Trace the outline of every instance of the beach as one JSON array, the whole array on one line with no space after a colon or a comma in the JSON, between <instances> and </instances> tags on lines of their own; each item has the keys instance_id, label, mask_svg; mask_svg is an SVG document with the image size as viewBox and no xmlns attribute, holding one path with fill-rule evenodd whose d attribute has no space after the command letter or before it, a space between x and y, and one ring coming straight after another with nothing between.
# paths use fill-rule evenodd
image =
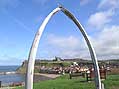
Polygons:
<instances>
[{"instance_id":1,"label":"beach","mask_svg":"<svg viewBox=\"0 0 119 89\"><path fill-rule=\"evenodd\" d=\"M62 75L56 74L49 74L39 73L35 73L35 75L39 75L51 78L55 78L60 76Z\"/></svg>"},{"instance_id":2,"label":"beach","mask_svg":"<svg viewBox=\"0 0 119 89\"><path fill-rule=\"evenodd\" d=\"M34 82L42 81L47 80L53 79L58 77L62 75L56 74L49 74L37 73L33 74L35 75L34 78Z\"/></svg>"}]
</instances>

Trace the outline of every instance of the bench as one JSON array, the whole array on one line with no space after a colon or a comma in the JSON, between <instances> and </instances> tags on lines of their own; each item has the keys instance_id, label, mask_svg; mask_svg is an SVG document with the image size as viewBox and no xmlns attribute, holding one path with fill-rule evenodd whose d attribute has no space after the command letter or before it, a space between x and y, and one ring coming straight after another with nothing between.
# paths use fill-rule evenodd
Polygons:
<instances>
[{"instance_id":1,"label":"bench","mask_svg":"<svg viewBox=\"0 0 119 89\"><path fill-rule=\"evenodd\" d=\"M79 73L71 73L69 74L70 78L71 79L73 78L71 77L76 77L81 76L85 77L85 73L81 72L77 72Z\"/></svg>"},{"instance_id":2,"label":"bench","mask_svg":"<svg viewBox=\"0 0 119 89\"><path fill-rule=\"evenodd\" d=\"M91 69L90 71L86 73L86 79L87 81L91 81L93 77L94 78L95 77L94 70L92 71ZM106 79L106 69L102 69L98 70L100 71L100 78L102 79Z\"/></svg>"}]
</instances>

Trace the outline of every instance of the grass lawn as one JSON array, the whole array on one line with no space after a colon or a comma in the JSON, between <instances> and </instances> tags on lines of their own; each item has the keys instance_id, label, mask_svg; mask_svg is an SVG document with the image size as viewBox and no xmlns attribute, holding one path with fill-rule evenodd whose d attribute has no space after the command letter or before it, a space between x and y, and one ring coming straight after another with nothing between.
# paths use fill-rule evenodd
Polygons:
<instances>
[{"instance_id":1,"label":"grass lawn","mask_svg":"<svg viewBox=\"0 0 119 89\"><path fill-rule=\"evenodd\" d=\"M102 82L105 84L105 89L119 89L119 74L117 75L108 75L106 80Z\"/></svg>"},{"instance_id":2,"label":"grass lawn","mask_svg":"<svg viewBox=\"0 0 119 89\"><path fill-rule=\"evenodd\" d=\"M74 79L69 79L69 76L65 75L66 76L62 76L53 80L49 80L40 82L34 84L34 89L95 89L95 86L93 81L91 82L85 82L86 79L80 77L72 78ZM103 81L103 82L105 85L105 89L119 89L119 75L108 75L106 80ZM23 89L23 86L22 88L20 87L15 89Z\"/></svg>"}]
</instances>

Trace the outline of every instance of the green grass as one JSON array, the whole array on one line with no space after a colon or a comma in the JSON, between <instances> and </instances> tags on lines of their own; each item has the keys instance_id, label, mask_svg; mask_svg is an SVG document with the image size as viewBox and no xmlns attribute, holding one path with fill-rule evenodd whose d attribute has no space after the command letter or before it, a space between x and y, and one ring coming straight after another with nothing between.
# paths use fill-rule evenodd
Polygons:
<instances>
[{"instance_id":1,"label":"green grass","mask_svg":"<svg viewBox=\"0 0 119 89\"><path fill-rule=\"evenodd\" d=\"M106 80L104 81L105 87L105 89L119 89L119 74L117 75L108 75Z\"/></svg>"},{"instance_id":2,"label":"green grass","mask_svg":"<svg viewBox=\"0 0 119 89\"><path fill-rule=\"evenodd\" d=\"M95 89L94 82L85 82L86 79L80 77L71 79L69 79L69 76L65 75L66 76L62 76L58 78L53 80L49 80L40 82L34 84L34 89ZM119 89L119 75L108 75L107 79L102 82L105 84L105 89ZM19 89L24 89L22 88L18 87L20 88L16 88Z\"/></svg>"}]
</instances>

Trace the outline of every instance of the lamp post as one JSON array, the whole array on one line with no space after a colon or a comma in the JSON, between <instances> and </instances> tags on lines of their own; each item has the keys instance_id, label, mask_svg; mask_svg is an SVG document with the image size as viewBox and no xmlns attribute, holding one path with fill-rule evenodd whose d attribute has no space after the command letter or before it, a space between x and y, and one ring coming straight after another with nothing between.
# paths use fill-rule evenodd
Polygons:
<instances>
[{"instance_id":1,"label":"lamp post","mask_svg":"<svg viewBox=\"0 0 119 89\"><path fill-rule=\"evenodd\" d=\"M101 84L99 70L97 59L94 49L89 39L87 34L84 29L80 23L73 15L74 14L72 14L66 9L61 6L60 6L55 9L47 16L38 30L36 34L30 50L28 60L27 70L26 74L25 89L33 89L33 77L34 69L35 59L38 47L39 42L43 32L45 28L45 27L49 21L51 17L59 11L61 11L67 16L74 22L81 32L88 46L90 53L90 55L92 59L94 65L95 77L95 81L96 89L101 89Z\"/></svg>"}]
</instances>

